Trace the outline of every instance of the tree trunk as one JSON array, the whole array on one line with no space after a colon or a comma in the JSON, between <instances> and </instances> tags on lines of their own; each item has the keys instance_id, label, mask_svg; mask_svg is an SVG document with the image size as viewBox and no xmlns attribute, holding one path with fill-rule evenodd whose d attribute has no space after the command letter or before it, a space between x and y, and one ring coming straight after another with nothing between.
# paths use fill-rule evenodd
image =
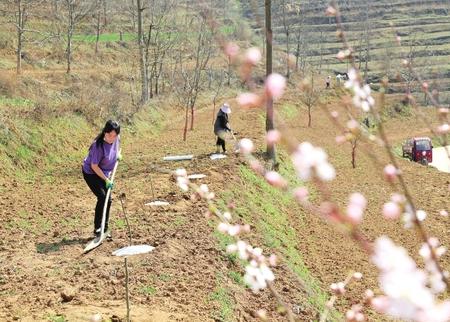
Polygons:
<instances>
[{"instance_id":1,"label":"tree trunk","mask_svg":"<svg viewBox=\"0 0 450 322\"><path fill-rule=\"evenodd\" d=\"M352 167L355 168L356 168L356 153L357 141L355 140L353 141L352 142Z\"/></svg>"},{"instance_id":2,"label":"tree trunk","mask_svg":"<svg viewBox=\"0 0 450 322\"><path fill-rule=\"evenodd\" d=\"M190 129L191 131L194 130L194 106L193 106L190 108L191 112L191 120Z\"/></svg>"},{"instance_id":3,"label":"tree trunk","mask_svg":"<svg viewBox=\"0 0 450 322\"><path fill-rule=\"evenodd\" d=\"M289 67L290 61L289 62L290 58L289 38L289 31L287 28L286 33L286 48L287 60L286 58L287 65L286 63L287 71L286 76L288 80L290 77L290 65Z\"/></svg>"},{"instance_id":4,"label":"tree trunk","mask_svg":"<svg viewBox=\"0 0 450 322\"><path fill-rule=\"evenodd\" d=\"M265 0L265 15L266 49L266 77L272 73L272 44L273 36L271 24L271 0ZM273 99L269 98L266 103L266 132L274 129L274 122ZM275 169L276 165L276 161L275 146L267 143L266 149L267 157L272 161L272 165Z\"/></svg>"},{"instance_id":5,"label":"tree trunk","mask_svg":"<svg viewBox=\"0 0 450 322\"><path fill-rule=\"evenodd\" d=\"M188 122L188 118L189 114L188 113L189 109L188 105L186 105L185 110L186 110L185 113L185 122L183 134L183 141L186 141L187 137Z\"/></svg>"},{"instance_id":6,"label":"tree trunk","mask_svg":"<svg viewBox=\"0 0 450 322\"><path fill-rule=\"evenodd\" d=\"M228 64L227 68L228 66L227 79L227 86L230 86L231 78L231 57L228 57Z\"/></svg>"},{"instance_id":7,"label":"tree trunk","mask_svg":"<svg viewBox=\"0 0 450 322\"><path fill-rule=\"evenodd\" d=\"M67 35L67 47L66 51L67 65L67 71L68 75L71 71L71 54L72 46L73 24L73 16L72 5L73 4L69 3L69 23Z\"/></svg>"},{"instance_id":8,"label":"tree trunk","mask_svg":"<svg viewBox=\"0 0 450 322\"><path fill-rule=\"evenodd\" d=\"M311 105L308 105L308 127L311 127L312 123L311 107Z\"/></svg>"},{"instance_id":9,"label":"tree trunk","mask_svg":"<svg viewBox=\"0 0 450 322\"><path fill-rule=\"evenodd\" d=\"M95 56L97 56L98 52L98 48L100 33L100 8L97 8L97 12L96 29L96 35L95 52Z\"/></svg>"},{"instance_id":10,"label":"tree trunk","mask_svg":"<svg viewBox=\"0 0 450 322\"><path fill-rule=\"evenodd\" d=\"M21 0L18 0L17 3L18 17L17 38L18 43L17 46L17 59L16 70L17 74L21 74L22 56L23 32L24 28L24 10L22 6Z\"/></svg>"},{"instance_id":11,"label":"tree trunk","mask_svg":"<svg viewBox=\"0 0 450 322\"><path fill-rule=\"evenodd\" d=\"M141 0L137 0L137 14L138 20L137 18L138 32L138 39L140 59L141 84L141 103L143 104L147 102L149 98L148 84L148 80L146 68L146 62L144 48L143 30L142 29L143 21L142 12L143 10Z\"/></svg>"}]
</instances>

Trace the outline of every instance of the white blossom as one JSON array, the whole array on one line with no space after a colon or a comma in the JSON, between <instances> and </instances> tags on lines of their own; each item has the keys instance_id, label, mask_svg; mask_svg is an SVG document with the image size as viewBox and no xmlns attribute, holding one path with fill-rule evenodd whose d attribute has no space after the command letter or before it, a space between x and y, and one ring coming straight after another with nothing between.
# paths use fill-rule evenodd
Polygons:
<instances>
[{"instance_id":1,"label":"white blossom","mask_svg":"<svg viewBox=\"0 0 450 322\"><path fill-rule=\"evenodd\" d=\"M354 95L352 100L354 105L359 108L361 108L364 112L368 112L375 106L375 101L371 95L371 90L369 85L367 84L362 85L358 78L357 71L353 68L348 71L349 80L344 83L345 88L352 90Z\"/></svg>"},{"instance_id":2,"label":"white blossom","mask_svg":"<svg viewBox=\"0 0 450 322\"><path fill-rule=\"evenodd\" d=\"M335 170L333 166L329 164L327 160L328 156L323 149L314 146L308 142L303 142L298 146L296 150L291 156L295 169L299 178L305 181L310 180L314 174L322 181L332 181L335 177Z\"/></svg>"},{"instance_id":3,"label":"white blossom","mask_svg":"<svg viewBox=\"0 0 450 322\"><path fill-rule=\"evenodd\" d=\"M435 322L448 321L450 318L450 310L448 302L439 303L434 295L435 290L427 286L431 276L432 282L436 277L428 275L424 270L418 269L415 263L403 248L396 246L386 235L376 239L374 253L372 260L380 271L379 281L380 289L384 292L385 296L380 296L373 299L372 304L376 310L396 318L412 321L427 322L431 321ZM436 287L441 286L436 282Z\"/></svg>"}]
</instances>

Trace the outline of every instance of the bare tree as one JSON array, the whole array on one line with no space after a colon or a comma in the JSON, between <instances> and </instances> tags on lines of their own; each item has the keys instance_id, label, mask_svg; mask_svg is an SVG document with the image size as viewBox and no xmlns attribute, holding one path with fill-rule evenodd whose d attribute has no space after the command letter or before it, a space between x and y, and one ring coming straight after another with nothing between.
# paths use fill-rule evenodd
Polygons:
<instances>
[{"instance_id":1,"label":"bare tree","mask_svg":"<svg viewBox=\"0 0 450 322\"><path fill-rule=\"evenodd\" d=\"M142 0L136 0L137 20L138 37L137 37L139 49L140 72L141 76L141 105L147 102L149 98L149 91L147 69L147 63L145 53L145 47L143 27L143 12L145 9L142 4Z\"/></svg>"},{"instance_id":2,"label":"bare tree","mask_svg":"<svg viewBox=\"0 0 450 322\"><path fill-rule=\"evenodd\" d=\"M59 8L55 11L54 11L57 15L56 19L64 23L66 31L65 30L66 52L67 73L70 73L71 71L73 44L73 37L77 26L87 18L88 14L90 14L98 3L95 0L94 2L87 0L64 0L64 6Z\"/></svg>"},{"instance_id":3,"label":"bare tree","mask_svg":"<svg viewBox=\"0 0 450 322\"><path fill-rule=\"evenodd\" d=\"M311 68L311 75L309 79L304 79L302 83L302 91L300 97L301 101L306 105L308 113L308 127L312 127L312 109L318 100L320 96L321 91L315 84L315 71Z\"/></svg>"},{"instance_id":4,"label":"bare tree","mask_svg":"<svg viewBox=\"0 0 450 322\"><path fill-rule=\"evenodd\" d=\"M212 54L213 49L212 34L207 28L204 15L195 15L189 24L190 25L184 26L190 30L196 30L196 37L194 51L188 59L194 62L185 62L182 54L182 50L178 50L178 55L176 58L177 63L172 74L173 83L172 85L181 105L185 108L185 124L183 132L183 140L187 140L187 134L189 119L189 110L190 112L190 130L194 130L194 123L195 115L194 110L196 101L199 93L202 87L204 71ZM185 44L184 49L191 48L193 39L189 39L189 33L184 40Z\"/></svg>"},{"instance_id":5,"label":"bare tree","mask_svg":"<svg viewBox=\"0 0 450 322\"><path fill-rule=\"evenodd\" d=\"M99 49L98 47L101 33L103 27L103 30L106 26L107 20L106 16L107 14L106 0L95 0L95 8L94 23L96 36L95 47L95 55L97 56Z\"/></svg>"},{"instance_id":6,"label":"bare tree","mask_svg":"<svg viewBox=\"0 0 450 322\"><path fill-rule=\"evenodd\" d=\"M38 32L34 30L27 29L27 24L30 13L30 10L34 9L40 6L43 1L29 0L5 0L0 9L7 14L7 16L12 18L7 21L13 24L16 29L17 34L16 59L16 70L17 74L21 73L22 64L23 48L25 40L24 36L26 32Z\"/></svg>"},{"instance_id":7,"label":"bare tree","mask_svg":"<svg viewBox=\"0 0 450 322\"><path fill-rule=\"evenodd\" d=\"M147 32L144 38L145 42L145 66L148 79L149 89L149 97L151 98L159 93L159 81L162 74L164 63L167 53L174 45L178 38L177 33L174 29L175 22L171 14L176 4L172 1L148 0L148 6L153 9L149 12Z\"/></svg>"}]
</instances>

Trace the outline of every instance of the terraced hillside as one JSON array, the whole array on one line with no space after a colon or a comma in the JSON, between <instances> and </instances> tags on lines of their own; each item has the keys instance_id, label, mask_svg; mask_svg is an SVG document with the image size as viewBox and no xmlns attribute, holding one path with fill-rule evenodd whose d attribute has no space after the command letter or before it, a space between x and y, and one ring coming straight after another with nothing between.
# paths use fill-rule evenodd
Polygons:
<instances>
[{"instance_id":1,"label":"terraced hillside","mask_svg":"<svg viewBox=\"0 0 450 322\"><path fill-rule=\"evenodd\" d=\"M423 95L419 95L421 85L417 78L402 67L401 61L405 58L410 59L415 69L422 79L429 81L431 88L439 90L439 98L442 103L450 103L450 63L448 59L450 52L450 2L446 0L406 0L396 1L380 0L375 2L364 0L351 0L347 1L337 1L340 7L346 35L355 51L356 61L363 73L367 70L367 82L377 89L383 76L388 75L390 82L389 94L402 93L408 88L423 102ZM311 64L323 72L344 71L348 68L347 63L338 61L335 56L342 46L336 36L335 18L324 15L329 1L321 0L292 1L282 0L273 2L274 41L279 54L279 67L282 72L286 50L286 25L289 32L289 53L297 57L298 69ZM255 17L254 6L250 0L243 0L248 16ZM258 5L258 14L263 17L263 5ZM396 36L400 36L400 45L396 41ZM255 23L254 28L258 30L261 26Z\"/></svg>"}]
</instances>

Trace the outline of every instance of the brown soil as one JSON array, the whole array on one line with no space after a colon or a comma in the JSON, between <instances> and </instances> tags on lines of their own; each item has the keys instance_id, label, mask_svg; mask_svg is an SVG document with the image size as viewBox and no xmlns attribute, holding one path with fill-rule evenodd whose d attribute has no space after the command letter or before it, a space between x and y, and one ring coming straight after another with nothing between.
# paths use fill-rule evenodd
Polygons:
<instances>
[{"instance_id":1,"label":"brown soil","mask_svg":"<svg viewBox=\"0 0 450 322\"><path fill-rule=\"evenodd\" d=\"M202 201L190 201L190 196L179 191L169 175L151 170L153 165L167 169L186 167L190 173L203 173L207 175L203 181L219 192L240 182L235 169L244 161L230 153L225 160L211 161L208 154L215 150L210 106L198 112L195 131L189 133L188 143L182 142L182 120L177 118L156 137L128 140L123 147L125 160L118 170L111 219L114 240L83 256L82 249L91 238L94 198L80 175L74 171L72 176L56 177L53 183L23 184L7 178L1 186L0 211L0 321L46 321L57 315L64 315L68 321L87 321L95 313L101 313L104 318L125 317L123 260L111 256L111 251L127 245L127 232L125 227L114 222L123 217L117 194L124 192L127 196L126 211L131 222L133 244L150 244L157 248L151 253L129 259L130 277L131 311L133 321L217 321L218 303L212 299L212 294L220 285L229 288L236 305L233 315L236 320L253 320L254 311L262 307L268 309L271 320L282 320L270 295L266 292L256 295L232 283L227 273L231 265L225 258L213 235L214 227L204 215L206 208ZM352 170L349 145L338 146L333 142L337 132L323 112L317 109L313 111L313 128L306 128L307 119L303 110L295 118L288 121L292 128L292 134L301 141L307 140L326 149L339 174L332 185L333 197L344 208L350 192L358 191L367 196L369 203L362 230L371 241L384 233L407 247L411 254L416 254L420 245L413 231L406 231L400 223L384 221L380 214L381 205L390 198L391 189L384 184L380 170L358 151L357 168ZM307 214L302 224L293 212L292 221L300 237L298 248L310 271L326 288L330 283L343 280L350 270L360 270L366 278L346 296L345 304L358 301L357 293L367 287L376 288L376 275L366 255L344 234L314 214ZM408 185L418 207L427 211L426 229L447 245L449 220L438 216L439 210L450 206L449 175L403 160L399 160ZM244 111L233 108L232 125L240 136L254 139L262 150L263 123L257 110ZM294 305L305 299L300 286L290 272L282 265L276 269L277 281L275 285L287 302ZM388 125L389 135L399 141L425 127L412 118L391 120ZM156 198L170 201L171 206L153 209L143 205L153 199L150 178L154 183ZM193 161L163 162L161 158L167 154L195 154ZM299 321L314 321L316 312L305 310L296 315ZM70 302L63 302L61 293L74 295ZM443 267L449 267L449 258L446 254L442 260ZM339 103L330 103L330 108L340 110Z\"/></svg>"}]
</instances>

